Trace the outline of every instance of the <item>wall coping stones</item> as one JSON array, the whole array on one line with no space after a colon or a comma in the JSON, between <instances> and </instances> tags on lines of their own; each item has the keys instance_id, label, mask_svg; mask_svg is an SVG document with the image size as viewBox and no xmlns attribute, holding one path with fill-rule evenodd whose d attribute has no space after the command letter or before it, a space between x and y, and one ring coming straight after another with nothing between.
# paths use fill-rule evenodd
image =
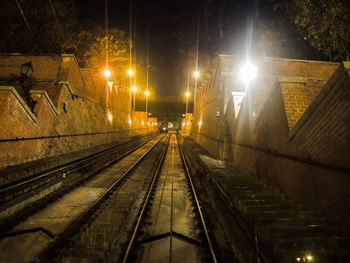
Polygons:
<instances>
[{"instance_id":1,"label":"wall coping stones","mask_svg":"<svg viewBox=\"0 0 350 263\"><path fill-rule=\"evenodd\" d=\"M307 78L303 77L295 77L283 76L279 76L278 79L279 82L282 83L292 83L305 84L307 82Z\"/></svg>"},{"instance_id":2,"label":"wall coping stones","mask_svg":"<svg viewBox=\"0 0 350 263\"><path fill-rule=\"evenodd\" d=\"M288 135L288 140L293 140L293 139L297 133L301 130L304 125L311 117L316 111L326 98L331 92L333 90L341 83L343 78L347 76L343 73L346 73L346 71L350 70L347 66L350 66L350 62L340 64L336 71L334 73L328 81L320 91L319 93L314 100L309 106L307 109L297 122Z\"/></svg>"},{"instance_id":3,"label":"wall coping stones","mask_svg":"<svg viewBox=\"0 0 350 263\"><path fill-rule=\"evenodd\" d=\"M255 59L264 60L285 61L289 61L300 62L308 64L310 63L323 64L335 65L339 65L339 63L335 62L320 61L314 60L310 60L294 59L286 58L270 57L252 56L250 56L248 57L254 60ZM219 57L228 58L247 58L247 56L230 55L226 54L220 54Z\"/></svg>"},{"instance_id":4,"label":"wall coping stones","mask_svg":"<svg viewBox=\"0 0 350 263\"><path fill-rule=\"evenodd\" d=\"M30 94L35 95L40 95L40 96L42 95L46 100L52 111L56 117L58 117L58 113L57 109L50 98L45 90L30 90Z\"/></svg>"},{"instance_id":5,"label":"wall coping stones","mask_svg":"<svg viewBox=\"0 0 350 263\"><path fill-rule=\"evenodd\" d=\"M0 86L0 93L8 92L12 93L12 94L18 101L25 111L34 122L37 123L37 119L33 112L32 112L28 106L21 97L13 86Z\"/></svg>"}]
</instances>

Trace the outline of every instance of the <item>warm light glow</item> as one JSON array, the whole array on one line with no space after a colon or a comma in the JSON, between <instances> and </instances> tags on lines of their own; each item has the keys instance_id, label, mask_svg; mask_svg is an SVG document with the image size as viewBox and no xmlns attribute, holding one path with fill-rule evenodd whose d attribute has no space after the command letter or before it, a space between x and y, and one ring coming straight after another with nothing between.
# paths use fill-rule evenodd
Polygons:
<instances>
[{"instance_id":1,"label":"warm light glow","mask_svg":"<svg viewBox=\"0 0 350 263\"><path fill-rule=\"evenodd\" d=\"M130 124L133 122L129 119L128 123L129 121L129 125Z\"/></svg>"},{"instance_id":2,"label":"warm light glow","mask_svg":"<svg viewBox=\"0 0 350 263\"><path fill-rule=\"evenodd\" d=\"M166 128L163 128L163 130L166 130Z\"/></svg>"},{"instance_id":3,"label":"warm light glow","mask_svg":"<svg viewBox=\"0 0 350 263\"><path fill-rule=\"evenodd\" d=\"M131 77L133 75L133 71L130 69L129 71L128 69L128 73Z\"/></svg>"},{"instance_id":4,"label":"warm light glow","mask_svg":"<svg viewBox=\"0 0 350 263\"><path fill-rule=\"evenodd\" d=\"M308 261L312 261L313 257L311 255L307 255L306 257Z\"/></svg>"},{"instance_id":5,"label":"warm light glow","mask_svg":"<svg viewBox=\"0 0 350 263\"><path fill-rule=\"evenodd\" d=\"M187 126L188 125L191 123L187 122Z\"/></svg>"},{"instance_id":6,"label":"warm light glow","mask_svg":"<svg viewBox=\"0 0 350 263\"><path fill-rule=\"evenodd\" d=\"M110 77L111 73L107 68L104 72L105 77Z\"/></svg>"},{"instance_id":7,"label":"warm light glow","mask_svg":"<svg viewBox=\"0 0 350 263\"><path fill-rule=\"evenodd\" d=\"M141 124L144 125L144 121L142 121Z\"/></svg>"},{"instance_id":8,"label":"warm light glow","mask_svg":"<svg viewBox=\"0 0 350 263\"><path fill-rule=\"evenodd\" d=\"M157 127L157 122L155 124Z\"/></svg>"},{"instance_id":9,"label":"warm light glow","mask_svg":"<svg viewBox=\"0 0 350 263\"><path fill-rule=\"evenodd\" d=\"M112 81L108 81L108 85L110 89L110 91L113 87L114 82Z\"/></svg>"},{"instance_id":10,"label":"warm light glow","mask_svg":"<svg viewBox=\"0 0 350 263\"><path fill-rule=\"evenodd\" d=\"M300 262L301 258L296 258L297 261Z\"/></svg>"},{"instance_id":11,"label":"warm light glow","mask_svg":"<svg viewBox=\"0 0 350 263\"><path fill-rule=\"evenodd\" d=\"M148 125L150 125L149 121L147 124Z\"/></svg>"},{"instance_id":12,"label":"warm light glow","mask_svg":"<svg viewBox=\"0 0 350 263\"><path fill-rule=\"evenodd\" d=\"M152 121L151 125L153 126L154 124Z\"/></svg>"},{"instance_id":13,"label":"warm light glow","mask_svg":"<svg viewBox=\"0 0 350 263\"><path fill-rule=\"evenodd\" d=\"M202 124L201 120L198 124L200 127Z\"/></svg>"},{"instance_id":14,"label":"warm light glow","mask_svg":"<svg viewBox=\"0 0 350 263\"><path fill-rule=\"evenodd\" d=\"M113 118L113 115L110 113L108 114L108 118L111 122Z\"/></svg>"},{"instance_id":15,"label":"warm light glow","mask_svg":"<svg viewBox=\"0 0 350 263\"><path fill-rule=\"evenodd\" d=\"M149 91L146 91L145 94L147 96L149 96Z\"/></svg>"},{"instance_id":16,"label":"warm light glow","mask_svg":"<svg viewBox=\"0 0 350 263\"><path fill-rule=\"evenodd\" d=\"M132 89L132 91L136 92L137 89L136 86L133 86Z\"/></svg>"},{"instance_id":17,"label":"warm light glow","mask_svg":"<svg viewBox=\"0 0 350 263\"><path fill-rule=\"evenodd\" d=\"M199 77L199 72L197 71L194 72L194 77L197 78Z\"/></svg>"},{"instance_id":18,"label":"warm light glow","mask_svg":"<svg viewBox=\"0 0 350 263\"><path fill-rule=\"evenodd\" d=\"M183 126L186 124L183 122L182 125Z\"/></svg>"},{"instance_id":19,"label":"warm light glow","mask_svg":"<svg viewBox=\"0 0 350 263\"><path fill-rule=\"evenodd\" d=\"M190 93L188 92L186 92L186 97L189 97L190 95Z\"/></svg>"},{"instance_id":20,"label":"warm light glow","mask_svg":"<svg viewBox=\"0 0 350 263\"><path fill-rule=\"evenodd\" d=\"M257 67L250 63L250 61L247 61L246 64L245 64L241 67L240 72L239 74L242 81L247 85L249 85L254 78L256 77L257 71Z\"/></svg>"}]
</instances>

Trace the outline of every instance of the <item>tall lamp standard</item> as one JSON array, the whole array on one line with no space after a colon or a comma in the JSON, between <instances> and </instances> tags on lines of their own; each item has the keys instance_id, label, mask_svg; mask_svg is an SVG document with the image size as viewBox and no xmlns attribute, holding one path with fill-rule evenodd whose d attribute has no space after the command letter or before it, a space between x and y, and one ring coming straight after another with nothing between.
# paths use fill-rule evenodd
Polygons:
<instances>
[{"instance_id":1,"label":"tall lamp standard","mask_svg":"<svg viewBox=\"0 0 350 263\"><path fill-rule=\"evenodd\" d=\"M146 114L148 117L148 100L149 92L147 89L145 93L146 99L146 107L145 108Z\"/></svg>"},{"instance_id":2,"label":"tall lamp standard","mask_svg":"<svg viewBox=\"0 0 350 263\"><path fill-rule=\"evenodd\" d=\"M133 70L131 69L128 70L129 78L129 97L130 105L131 107L132 97L132 82Z\"/></svg>"},{"instance_id":3,"label":"tall lamp standard","mask_svg":"<svg viewBox=\"0 0 350 263\"><path fill-rule=\"evenodd\" d=\"M190 94L189 92L186 92L186 108L185 115L186 113L185 117L187 115L188 109L188 102Z\"/></svg>"},{"instance_id":4,"label":"tall lamp standard","mask_svg":"<svg viewBox=\"0 0 350 263\"><path fill-rule=\"evenodd\" d=\"M133 110L132 119L134 125L134 117L135 107L136 97L136 93L137 89L136 86L134 86L132 87L133 95Z\"/></svg>"},{"instance_id":5,"label":"tall lamp standard","mask_svg":"<svg viewBox=\"0 0 350 263\"><path fill-rule=\"evenodd\" d=\"M194 111L196 103L196 97L197 83L199 75L199 72L196 70L194 73L195 82L194 93L194 103L193 114L194 112Z\"/></svg>"}]
</instances>

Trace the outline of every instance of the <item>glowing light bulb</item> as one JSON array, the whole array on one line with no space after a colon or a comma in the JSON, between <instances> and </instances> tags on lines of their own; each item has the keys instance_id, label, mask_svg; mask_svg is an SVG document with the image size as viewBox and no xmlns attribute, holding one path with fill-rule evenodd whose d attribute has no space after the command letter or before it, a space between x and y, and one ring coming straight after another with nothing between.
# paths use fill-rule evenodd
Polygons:
<instances>
[{"instance_id":1,"label":"glowing light bulb","mask_svg":"<svg viewBox=\"0 0 350 263\"><path fill-rule=\"evenodd\" d=\"M109 77L111 74L111 73L107 68L104 72L105 77Z\"/></svg>"},{"instance_id":2,"label":"glowing light bulb","mask_svg":"<svg viewBox=\"0 0 350 263\"><path fill-rule=\"evenodd\" d=\"M197 71L194 72L194 77L198 78L199 76L199 72Z\"/></svg>"},{"instance_id":3,"label":"glowing light bulb","mask_svg":"<svg viewBox=\"0 0 350 263\"><path fill-rule=\"evenodd\" d=\"M108 118L111 122L113 118L113 115L110 113L108 114Z\"/></svg>"},{"instance_id":4,"label":"glowing light bulb","mask_svg":"<svg viewBox=\"0 0 350 263\"><path fill-rule=\"evenodd\" d=\"M129 71L128 69L128 73L131 77L133 75L133 71L130 69Z\"/></svg>"},{"instance_id":5,"label":"glowing light bulb","mask_svg":"<svg viewBox=\"0 0 350 263\"><path fill-rule=\"evenodd\" d=\"M190 93L188 92L186 92L186 97L189 97L190 95Z\"/></svg>"},{"instance_id":6,"label":"glowing light bulb","mask_svg":"<svg viewBox=\"0 0 350 263\"><path fill-rule=\"evenodd\" d=\"M135 93L137 89L136 86L133 86L132 89Z\"/></svg>"},{"instance_id":7,"label":"glowing light bulb","mask_svg":"<svg viewBox=\"0 0 350 263\"><path fill-rule=\"evenodd\" d=\"M257 67L256 67L249 61L247 61L246 64L245 64L241 67L240 72L239 74L242 81L247 85L249 85L254 78L256 77L257 71Z\"/></svg>"},{"instance_id":8,"label":"glowing light bulb","mask_svg":"<svg viewBox=\"0 0 350 263\"><path fill-rule=\"evenodd\" d=\"M146 91L145 94L147 96L149 96L149 91Z\"/></svg>"}]
</instances>

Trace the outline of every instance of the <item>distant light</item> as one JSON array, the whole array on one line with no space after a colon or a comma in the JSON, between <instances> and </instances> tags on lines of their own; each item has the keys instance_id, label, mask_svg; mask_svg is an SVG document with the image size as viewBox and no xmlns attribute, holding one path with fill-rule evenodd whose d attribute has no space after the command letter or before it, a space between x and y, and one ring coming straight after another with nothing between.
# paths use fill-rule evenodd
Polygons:
<instances>
[{"instance_id":1,"label":"distant light","mask_svg":"<svg viewBox=\"0 0 350 263\"><path fill-rule=\"evenodd\" d=\"M182 117L185 117L185 114L182 114Z\"/></svg>"},{"instance_id":2,"label":"distant light","mask_svg":"<svg viewBox=\"0 0 350 263\"><path fill-rule=\"evenodd\" d=\"M113 118L113 115L110 113L108 114L108 118L111 122Z\"/></svg>"},{"instance_id":3,"label":"distant light","mask_svg":"<svg viewBox=\"0 0 350 263\"><path fill-rule=\"evenodd\" d=\"M197 71L194 72L194 77L197 78L199 77L199 72Z\"/></svg>"},{"instance_id":4,"label":"distant light","mask_svg":"<svg viewBox=\"0 0 350 263\"><path fill-rule=\"evenodd\" d=\"M157 122L155 124L157 127Z\"/></svg>"},{"instance_id":5,"label":"distant light","mask_svg":"<svg viewBox=\"0 0 350 263\"><path fill-rule=\"evenodd\" d=\"M296 258L296 259L299 263L301 260L301 258Z\"/></svg>"},{"instance_id":6,"label":"distant light","mask_svg":"<svg viewBox=\"0 0 350 263\"><path fill-rule=\"evenodd\" d=\"M190 93L188 92L186 92L186 97L189 97L190 95Z\"/></svg>"},{"instance_id":7,"label":"distant light","mask_svg":"<svg viewBox=\"0 0 350 263\"><path fill-rule=\"evenodd\" d=\"M152 121L151 125L153 126L154 124Z\"/></svg>"},{"instance_id":8,"label":"distant light","mask_svg":"<svg viewBox=\"0 0 350 263\"><path fill-rule=\"evenodd\" d=\"M182 125L183 126L186 124L183 122Z\"/></svg>"},{"instance_id":9,"label":"distant light","mask_svg":"<svg viewBox=\"0 0 350 263\"><path fill-rule=\"evenodd\" d=\"M108 69L104 71L105 78L106 77L110 77L111 73Z\"/></svg>"},{"instance_id":10,"label":"distant light","mask_svg":"<svg viewBox=\"0 0 350 263\"><path fill-rule=\"evenodd\" d=\"M141 124L144 125L144 121L142 121Z\"/></svg>"},{"instance_id":11,"label":"distant light","mask_svg":"<svg viewBox=\"0 0 350 263\"><path fill-rule=\"evenodd\" d=\"M133 75L133 71L130 69L129 71L128 69L128 73L131 77Z\"/></svg>"},{"instance_id":12,"label":"distant light","mask_svg":"<svg viewBox=\"0 0 350 263\"><path fill-rule=\"evenodd\" d=\"M114 82L112 81L108 81L108 85L110 89L110 91L113 87Z\"/></svg>"},{"instance_id":13,"label":"distant light","mask_svg":"<svg viewBox=\"0 0 350 263\"><path fill-rule=\"evenodd\" d=\"M202 124L201 120L198 124L200 127Z\"/></svg>"},{"instance_id":14,"label":"distant light","mask_svg":"<svg viewBox=\"0 0 350 263\"><path fill-rule=\"evenodd\" d=\"M256 77L257 71L257 67L250 63L250 61L247 61L246 64L243 65L240 70L240 74L239 74L242 81L247 85L249 85L254 78Z\"/></svg>"},{"instance_id":15,"label":"distant light","mask_svg":"<svg viewBox=\"0 0 350 263\"><path fill-rule=\"evenodd\" d=\"M129 119L128 123L129 121L129 125L130 124L133 122Z\"/></svg>"},{"instance_id":16,"label":"distant light","mask_svg":"<svg viewBox=\"0 0 350 263\"><path fill-rule=\"evenodd\" d=\"M152 114L153 113L148 113L148 116L151 116Z\"/></svg>"},{"instance_id":17,"label":"distant light","mask_svg":"<svg viewBox=\"0 0 350 263\"><path fill-rule=\"evenodd\" d=\"M163 128L163 130L166 130L166 128Z\"/></svg>"},{"instance_id":18,"label":"distant light","mask_svg":"<svg viewBox=\"0 0 350 263\"><path fill-rule=\"evenodd\" d=\"M133 86L132 89L135 93L137 89L136 86Z\"/></svg>"},{"instance_id":19,"label":"distant light","mask_svg":"<svg viewBox=\"0 0 350 263\"><path fill-rule=\"evenodd\" d=\"M188 121L187 123L188 127L190 123Z\"/></svg>"},{"instance_id":20,"label":"distant light","mask_svg":"<svg viewBox=\"0 0 350 263\"><path fill-rule=\"evenodd\" d=\"M308 261L312 261L313 257L311 255L307 255L306 257Z\"/></svg>"},{"instance_id":21,"label":"distant light","mask_svg":"<svg viewBox=\"0 0 350 263\"><path fill-rule=\"evenodd\" d=\"M150 125L150 122L148 122L147 125Z\"/></svg>"},{"instance_id":22,"label":"distant light","mask_svg":"<svg viewBox=\"0 0 350 263\"><path fill-rule=\"evenodd\" d=\"M149 91L146 91L145 94L147 96L149 96Z\"/></svg>"}]
</instances>

